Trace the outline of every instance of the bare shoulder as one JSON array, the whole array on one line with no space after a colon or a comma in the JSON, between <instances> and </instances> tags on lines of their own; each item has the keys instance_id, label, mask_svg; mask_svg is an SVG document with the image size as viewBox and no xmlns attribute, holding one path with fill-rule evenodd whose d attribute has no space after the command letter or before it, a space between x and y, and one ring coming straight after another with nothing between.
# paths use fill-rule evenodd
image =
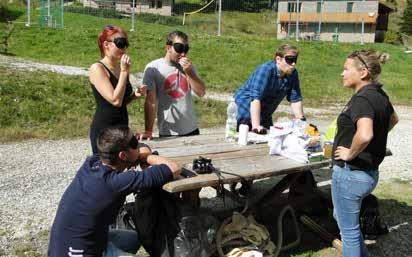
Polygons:
<instances>
[{"instance_id":1,"label":"bare shoulder","mask_svg":"<svg viewBox=\"0 0 412 257\"><path fill-rule=\"evenodd\" d=\"M109 76L108 72L105 69L102 64L97 62L98 63L93 63L90 67L89 72L89 76L97 75L99 76L104 75Z\"/></svg>"},{"instance_id":2,"label":"bare shoulder","mask_svg":"<svg viewBox=\"0 0 412 257\"><path fill-rule=\"evenodd\" d=\"M102 64L98 62L97 62L95 63L94 63L91 65L89 70L90 72L103 71L104 69Z\"/></svg>"}]
</instances>

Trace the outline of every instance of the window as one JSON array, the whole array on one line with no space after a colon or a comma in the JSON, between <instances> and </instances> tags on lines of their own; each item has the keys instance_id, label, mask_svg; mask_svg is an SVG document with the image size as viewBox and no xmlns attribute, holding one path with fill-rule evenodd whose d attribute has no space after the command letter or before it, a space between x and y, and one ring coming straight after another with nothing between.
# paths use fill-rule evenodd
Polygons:
<instances>
[{"instance_id":1,"label":"window","mask_svg":"<svg viewBox=\"0 0 412 257\"><path fill-rule=\"evenodd\" d=\"M150 0L149 3L149 8L162 8L163 2L162 0Z\"/></svg>"},{"instance_id":2,"label":"window","mask_svg":"<svg viewBox=\"0 0 412 257\"><path fill-rule=\"evenodd\" d=\"M320 13L322 9L322 2L317 2L317 13Z\"/></svg>"},{"instance_id":3,"label":"window","mask_svg":"<svg viewBox=\"0 0 412 257\"><path fill-rule=\"evenodd\" d=\"M293 12L301 12L302 4L303 3L299 3L299 11L297 9L297 3L295 2L288 2L288 11L289 13Z\"/></svg>"},{"instance_id":4,"label":"window","mask_svg":"<svg viewBox=\"0 0 412 257\"><path fill-rule=\"evenodd\" d=\"M353 4L355 3L351 2L348 2L347 5L347 13L352 13L353 8Z\"/></svg>"}]
</instances>

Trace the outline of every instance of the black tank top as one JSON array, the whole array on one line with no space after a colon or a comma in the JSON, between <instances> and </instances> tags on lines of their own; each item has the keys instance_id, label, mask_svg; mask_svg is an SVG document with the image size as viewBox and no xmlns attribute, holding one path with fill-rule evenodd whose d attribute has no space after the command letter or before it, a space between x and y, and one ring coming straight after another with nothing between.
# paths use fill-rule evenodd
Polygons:
<instances>
[{"instance_id":1,"label":"black tank top","mask_svg":"<svg viewBox=\"0 0 412 257\"><path fill-rule=\"evenodd\" d=\"M126 88L121 107L115 107L102 96L97 90L95 86L91 84L96 103L96 110L94 116L93 121L91 125L90 136L93 152L93 153L97 153L97 145L96 140L101 129L112 126L121 125L128 125L128 114L126 102L128 97L132 94L132 87L130 83L128 77L126 83ZM108 71L110 77L109 79L114 89L117 87L118 79L102 62L98 62Z\"/></svg>"}]
</instances>

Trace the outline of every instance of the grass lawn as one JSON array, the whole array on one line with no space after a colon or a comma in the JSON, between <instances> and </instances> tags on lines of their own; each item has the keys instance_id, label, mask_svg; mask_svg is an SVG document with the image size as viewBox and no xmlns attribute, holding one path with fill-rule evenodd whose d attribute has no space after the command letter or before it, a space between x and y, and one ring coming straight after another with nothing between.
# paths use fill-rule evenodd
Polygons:
<instances>
[{"instance_id":1,"label":"grass lawn","mask_svg":"<svg viewBox=\"0 0 412 257\"><path fill-rule=\"evenodd\" d=\"M267 31L259 30L260 35L252 33L254 24L264 20L269 20L269 13L253 14L242 14L238 12L230 12L224 17L234 17L232 25L228 25L226 29L233 27L233 33L224 34L220 37L210 35L200 23L193 26L182 26L177 22L170 25L149 23L137 19L136 31L129 33L131 47L128 49L133 61L133 72L142 71L148 62L164 55L164 38L167 33L175 29L179 29L188 32L190 36L191 48L189 55L193 60L200 74L206 82L209 90L224 92L234 92L248 77L258 65L273 58L274 48L288 41L278 41L270 32L274 27ZM383 67L382 81L394 101L400 103L409 103L412 98L412 91L408 89L412 76L410 72L412 68L412 55L405 55L401 46L386 44L367 44L362 46L358 44L336 44L325 42L299 42L289 41L296 44L300 50L298 69L300 73L302 91L306 102L318 105L346 101L350 92L341 88L341 82L340 75L345 57L353 50L363 48L372 48L389 53L392 59ZM75 13L65 13L65 29L54 29L40 28L35 26L28 28L21 23L15 23L13 29L8 50L11 54L28 59L42 62L87 67L100 58L96 42L97 35L106 24L116 24L126 28L130 28L130 19L119 19L103 18ZM25 17L21 16L17 19L23 21ZM242 26L251 26L242 30ZM172 16L170 19L181 19Z\"/></svg>"},{"instance_id":2,"label":"grass lawn","mask_svg":"<svg viewBox=\"0 0 412 257\"><path fill-rule=\"evenodd\" d=\"M0 104L1 108L0 117L0 142L6 142L16 140L22 140L30 138L50 139L63 138L87 137L95 107L95 101L87 77L66 76L59 74L44 72L28 72L5 68L0 66L2 77L0 81ZM195 100L195 108L200 120L200 127L211 127L224 124L226 116L226 103L213 101ZM144 129L143 108L143 100L138 100L129 105L130 126L134 129L140 131Z\"/></svg>"}]
</instances>

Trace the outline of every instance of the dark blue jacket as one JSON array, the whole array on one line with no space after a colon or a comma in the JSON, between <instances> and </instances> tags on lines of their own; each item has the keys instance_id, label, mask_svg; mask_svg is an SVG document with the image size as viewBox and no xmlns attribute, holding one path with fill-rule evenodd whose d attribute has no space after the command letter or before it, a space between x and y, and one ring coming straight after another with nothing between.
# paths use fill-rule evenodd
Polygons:
<instances>
[{"instance_id":1,"label":"dark blue jacket","mask_svg":"<svg viewBox=\"0 0 412 257\"><path fill-rule=\"evenodd\" d=\"M135 191L158 187L173 179L173 174L167 165L152 166L143 172L129 171L120 172L113 170L107 166L103 165L98 156L92 156L87 159L77 173L75 177L63 195L59 205L53 225L51 230L48 256L53 257L62 257L79 255L84 257L101 256L106 247L108 230L109 225L114 223L116 217L119 210L124 202L126 196Z\"/></svg>"}]
</instances>

